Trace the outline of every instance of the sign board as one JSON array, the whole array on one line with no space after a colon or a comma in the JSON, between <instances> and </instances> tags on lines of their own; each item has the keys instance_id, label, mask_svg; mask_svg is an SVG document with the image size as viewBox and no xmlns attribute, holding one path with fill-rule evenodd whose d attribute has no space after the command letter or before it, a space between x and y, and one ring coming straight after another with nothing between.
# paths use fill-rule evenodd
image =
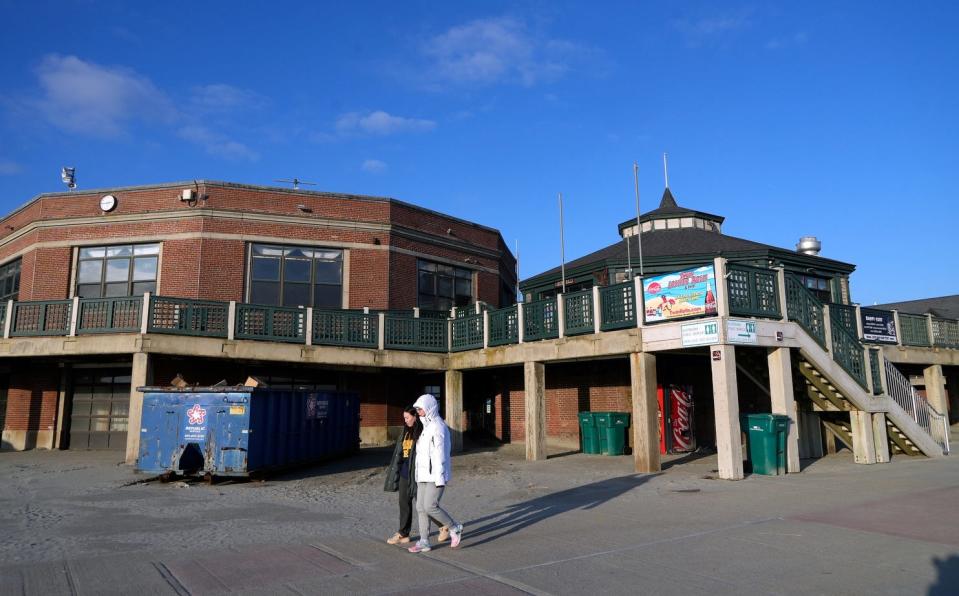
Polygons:
<instances>
[{"instance_id":1,"label":"sign board","mask_svg":"<svg viewBox=\"0 0 959 596\"><path fill-rule=\"evenodd\" d=\"M756 324L754 321L728 320L727 322L728 342L740 344L754 344L758 343Z\"/></svg>"},{"instance_id":2,"label":"sign board","mask_svg":"<svg viewBox=\"0 0 959 596\"><path fill-rule=\"evenodd\" d=\"M682 344L684 347L706 345L711 345L719 343L718 321L709 321L700 323L686 324L681 327Z\"/></svg>"},{"instance_id":3,"label":"sign board","mask_svg":"<svg viewBox=\"0 0 959 596\"><path fill-rule=\"evenodd\" d=\"M894 312L888 311L860 308L863 338L866 342L896 344L897 342L897 332L895 324Z\"/></svg>"},{"instance_id":4,"label":"sign board","mask_svg":"<svg viewBox=\"0 0 959 596\"><path fill-rule=\"evenodd\" d=\"M705 315L714 315L718 312L715 297L716 290L714 269L713 265L709 265L644 279L643 284L644 312L645 322L649 323Z\"/></svg>"}]
</instances>

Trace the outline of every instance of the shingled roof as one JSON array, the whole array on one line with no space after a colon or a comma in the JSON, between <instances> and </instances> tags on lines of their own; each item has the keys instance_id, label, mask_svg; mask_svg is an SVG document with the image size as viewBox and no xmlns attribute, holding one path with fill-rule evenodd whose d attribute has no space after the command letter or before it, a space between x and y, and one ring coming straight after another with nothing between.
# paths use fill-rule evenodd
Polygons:
<instances>
[{"instance_id":1,"label":"shingled roof","mask_svg":"<svg viewBox=\"0 0 959 596\"><path fill-rule=\"evenodd\" d=\"M691 209L678 205L673 195L668 187L666 187L663 194L658 208L641 215L641 221L645 222L657 219L663 219L669 217L697 217L717 222L718 223L723 223L725 218L721 216L701 211ZM618 227L621 234L623 229L636 225L636 217L621 223Z\"/></svg>"},{"instance_id":2,"label":"shingled roof","mask_svg":"<svg viewBox=\"0 0 959 596\"><path fill-rule=\"evenodd\" d=\"M953 319L959 319L959 295L947 296L928 298L870 306L869 308L873 308L887 310L896 310L910 314L918 314L922 315L929 314L938 317Z\"/></svg>"}]
</instances>

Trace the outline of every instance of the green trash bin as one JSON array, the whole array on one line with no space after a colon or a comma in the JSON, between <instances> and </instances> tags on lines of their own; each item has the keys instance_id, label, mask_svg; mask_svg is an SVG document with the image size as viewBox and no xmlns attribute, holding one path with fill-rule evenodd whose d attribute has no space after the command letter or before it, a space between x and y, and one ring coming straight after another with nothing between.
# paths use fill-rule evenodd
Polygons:
<instances>
[{"instance_id":1,"label":"green trash bin","mask_svg":"<svg viewBox=\"0 0 959 596\"><path fill-rule=\"evenodd\" d=\"M600 449L599 440L594 413L592 412L580 412L578 415L580 428L581 442L581 451L586 454L600 454Z\"/></svg>"},{"instance_id":2,"label":"green trash bin","mask_svg":"<svg viewBox=\"0 0 959 596\"><path fill-rule=\"evenodd\" d=\"M610 427L610 418L611 412L593 412L596 429L597 441L598 449L597 453L607 455L609 450L607 429Z\"/></svg>"},{"instance_id":3,"label":"green trash bin","mask_svg":"<svg viewBox=\"0 0 959 596\"><path fill-rule=\"evenodd\" d=\"M606 454L611 456L624 454L626 441L626 430L629 426L630 414L622 412L609 412L607 415L607 426L605 427L606 445L607 447Z\"/></svg>"},{"instance_id":4,"label":"green trash bin","mask_svg":"<svg viewBox=\"0 0 959 596\"><path fill-rule=\"evenodd\" d=\"M741 416L741 424L747 435L747 446L748 460L751 464L753 474L778 475L786 473L786 437L789 427L789 419L786 415L764 414L747 414Z\"/></svg>"}]
</instances>

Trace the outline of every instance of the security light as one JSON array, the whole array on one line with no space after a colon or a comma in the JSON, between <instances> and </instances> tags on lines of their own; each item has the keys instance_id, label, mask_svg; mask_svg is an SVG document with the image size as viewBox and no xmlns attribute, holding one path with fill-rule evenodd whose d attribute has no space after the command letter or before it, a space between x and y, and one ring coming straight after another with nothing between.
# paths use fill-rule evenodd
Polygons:
<instances>
[{"instance_id":1,"label":"security light","mask_svg":"<svg viewBox=\"0 0 959 596\"><path fill-rule=\"evenodd\" d=\"M69 189L72 190L76 188L75 175L75 167L63 167L61 171L61 178L64 184L66 184Z\"/></svg>"}]
</instances>

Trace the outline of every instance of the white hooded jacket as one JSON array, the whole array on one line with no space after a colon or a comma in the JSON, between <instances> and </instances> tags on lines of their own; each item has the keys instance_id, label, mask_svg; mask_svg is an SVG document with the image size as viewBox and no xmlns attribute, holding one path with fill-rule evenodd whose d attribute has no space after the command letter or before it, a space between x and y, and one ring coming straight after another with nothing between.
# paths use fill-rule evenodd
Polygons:
<instances>
[{"instance_id":1,"label":"white hooded jacket","mask_svg":"<svg viewBox=\"0 0 959 596\"><path fill-rule=\"evenodd\" d=\"M429 394L424 394L419 397L414 404L414 408L420 408L424 410L424 414L421 418L424 427L416 445L415 478L416 482L431 482L439 486L445 486L451 479L451 461L450 456L451 440L449 430L445 422L439 415L438 404L435 398Z\"/></svg>"}]
</instances>

